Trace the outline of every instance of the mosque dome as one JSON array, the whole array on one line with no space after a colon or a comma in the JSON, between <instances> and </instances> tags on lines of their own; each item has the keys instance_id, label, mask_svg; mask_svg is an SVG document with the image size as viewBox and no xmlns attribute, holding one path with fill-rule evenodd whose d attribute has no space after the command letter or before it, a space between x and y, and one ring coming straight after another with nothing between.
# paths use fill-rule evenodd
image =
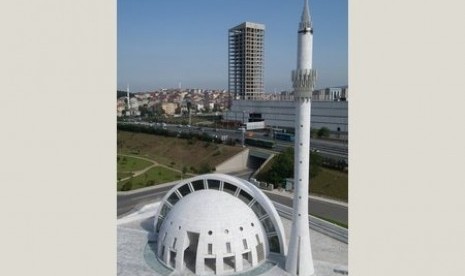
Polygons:
<instances>
[{"instance_id":1,"label":"mosque dome","mask_svg":"<svg viewBox=\"0 0 465 276\"><path fill-rule=\"evenodd\" d=\"M269 255L274 253L285 254L286 250L282 225L279 217L271 202L261 191L247 181L226 175L218 174L210 174L196 177L186 180L172 188L164 198L158 212L155 222L157 241L157 258L168 267L180 273L193 273L201 275L213 274L218 275L232 274L252 269L264 263Z\"/></svg>"}]
</instances>

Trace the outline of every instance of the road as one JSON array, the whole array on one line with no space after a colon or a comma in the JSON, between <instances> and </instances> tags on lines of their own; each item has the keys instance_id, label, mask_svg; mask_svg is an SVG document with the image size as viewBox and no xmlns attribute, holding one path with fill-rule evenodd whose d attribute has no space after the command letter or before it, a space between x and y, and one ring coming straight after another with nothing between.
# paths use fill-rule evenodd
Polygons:
<instances>
[{"instance_id":1,"label":"road","mask_svg":"<svg viewBox=\"0 0 465 276\"><path fill-rule=\"evenodd\" d=\"M329 202L312 197L308 201L308 210L310 215L312 215L340 222L348 225L348 208L345 206ZM273 193L263 190L263 191L271 200L282 204L287 206L292 207L292 198L286 196Z\"/></svg>"},{"instance_id":2,"label":"road","mask_svg":"<svg viewBox=\"0 0 465 276\"><path fill-rule=\"evenodd\" d=\"M242 137L242 131L237 129L225 129L193 126L189 127L181 125L169 124L164 124L166 125L144 122L132 122L131 124L143 125L148 126L168 129L169 131L178 132L190 132L199 134L206 133L214 138L215 135L219 137L224 136L241 141ZM348 147L347 143L338 142L315 139L312 138L310 143L311 147L311 150L318 150L321 155L325 157L348 160ZM274 150L280 152L289 147L293 147L295 142L290 142L275 140L276 146ZM255 132L253 137L272 141L273 139L265 134L264 132Z\"/></svg>"},{"instance_id":3,"label":"road","mask_svg":"<svg viewBox=\"0 0 465 276\"><path fill-rule=\"evenodd\" d=\"M127 213L137 206L141 206L150 202L155 202L153 201L160 200L175 184L174 182L172 185L168 185L164 186L154 187L147 189L142 189L131 192L125 193L118 192L117 197L117 216L119 217Z\"/></svg>"},{"instance_id":4,"label":"road","mask_svg":"<svg viewBox=\"0 0 465 276\"><path fill-rule=\"evenodd\" d=\"M163 186L150 189L146 189L128 194L118 194L118 206L117 213L119 217L136 206L162 198L166 193L174 184L169 186ZM347 207L314 198L309 198L309 214L337 221L348 224L348 211ZM316 139L311 139L311 144L312 150L319 150L321 155L329 157L343 158L347 159L348 153L348 148L346 143L334 142ZM200 133L205 132L212 136L217 135L228 135L228 137L235 139L240 139L242 135L241 131L228 129L219 129L204 127L200 128L166 124L164 127L172 131L179 131ZM271 200L292 207L292 198L277 194L271 193L265 191ZM294 147L294 142L276 141L277 143L275 150L281 151L288 147ZM247 179L253 171L246 170L236 174L235 176ZM264 136L261 132L256 135L264 139L272 139ZM141 122L139 124L153 126L153 124ZM162 127L161 124L154 127Z\"/></svg>"},{"instance_id":5,"label":"road","mask_svg":"<svg viewBox=\"0 0 465 276\"><path fill-rule=\"evenodd\" d=\"M157 187L153 187L132 192L126 193L118 193L117 198L117 213L118 217L123 215L135 207L143 205L150 202L153 202L162 198L176 183L172 183L171 185L165 185ZM309 200L309 214L320 217L348 224L348 208L345 206L329 202L312 197ZM271 200L287 206L292 207L292 198L274 193L264 191Z\"/></svg>"}]
</instances>

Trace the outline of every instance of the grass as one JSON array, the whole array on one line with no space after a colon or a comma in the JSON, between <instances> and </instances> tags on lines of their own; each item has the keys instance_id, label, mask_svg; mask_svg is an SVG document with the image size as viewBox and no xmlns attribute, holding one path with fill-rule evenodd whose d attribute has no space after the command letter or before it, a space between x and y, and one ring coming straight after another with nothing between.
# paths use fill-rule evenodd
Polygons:
<instances>
[{"instance_id":1,"label":"grass","mask_svg":"<svg viewBox=\"0 0 465 276\"><path fill-rule=\"evenodd\" d=\"M117 191L121 191L124 184L131 182L131 190L160 184L170 182L177 180L181 178L181 173L173 171L163 167L157 166L150 169L145 173L136 177L123 181L117 182Z\"/></svg>"},{"instance_id":2,"label":"grass","mask_svg":"<svg viewBox=\"0 0 465 276\"><path fill-rule=\"evenodd\" d=\"M321 168L320 172L315 178L310 181L310 193L313 194L324 196L348 202L348 174L344 172L329 169L325 168Z\"/></svg>"},{"instance_id":3,"label":"grass","mask_svg":"<svg viewBox=\"0 0 465 276\"><path fill-rule=\"evenodd\" d=\"M148 161L141 159L133 157L117 155L117 171L120 172L132 172L141 170L148 167L148 166L152 165L152 163Z\"/></svg>"},{"instance_id":4,"label":"grass","mask_svg":"<svg viewBox=\"0 0 465 276\"><path fill-rule=\"evenodd\" d=\"M128 154L132 152L138 152L140 157L146 157L164 165L180 170L185 166L189 168L190 172L196 172L206 165L213 168L243 150L241 147L237 147L220 144L208 143L201 141L176 138L153 135L141 133L135 133L123 131L117 131L118 154Z\"/></svg>"},{"instance_id":5,"label":"grass","mask_svg":"<svg viewBox=\"0 0 465 276\"><path fill-rule=\"evenodd\" d=\"M348 202L348 174L344 172L339 171L325 168L321 168L319 174L315 178L311 179L309 184L310 194L326 197L338 200ZM260 179L270 170L273 163L272 159L259 173L256 178Z\"/></svg>"},{"instance_id":6,"label":"grass","mask_svg":"<svg viewBox=\"0 0 465 276\"><path fill-rule=\"evenodd\" d=\"M118 181L120 179L125 179L123 178L129 177L133 175L133 173L129 172L123 172L117 171L117 177Z\"/></svg>"}]
</instances>

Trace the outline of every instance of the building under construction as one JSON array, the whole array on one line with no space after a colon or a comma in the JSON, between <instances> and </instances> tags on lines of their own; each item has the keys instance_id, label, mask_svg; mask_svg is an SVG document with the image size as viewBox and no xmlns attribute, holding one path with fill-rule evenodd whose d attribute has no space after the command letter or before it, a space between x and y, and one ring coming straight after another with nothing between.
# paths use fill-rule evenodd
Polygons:
<instances>
[{"instance_id":1,"label":"building under construction","mask_svg":"<svg viewBox=\"0 0 465 276\"><path fill-rule=\"evenodd\" d=\"M234 99L251 100L255 100L259 94L264 93L264 83L263 79L264 71L264 37L265 25L249 22L245 22L230 29L228 34L229 40L228 54L229 76L228 80L229 92L234 94Z\"/></svg>"}]
</instances>

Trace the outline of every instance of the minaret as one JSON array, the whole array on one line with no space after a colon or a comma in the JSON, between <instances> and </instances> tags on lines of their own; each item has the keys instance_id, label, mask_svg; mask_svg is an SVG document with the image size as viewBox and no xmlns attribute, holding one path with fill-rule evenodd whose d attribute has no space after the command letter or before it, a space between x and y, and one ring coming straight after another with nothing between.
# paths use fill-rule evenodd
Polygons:
<instances>
[{"instance_id":1,"label":"minaret","mask_svg":"<svg viewBox=\"0 0 465 276\"><path fill-rule=\"evenodd\" d=\"M298 31L298 40L297 69L292 72L292 76L296 113L295 131L294 182L295 189L294 193L293 206L294 212L293 217L293 221L286 262L286 271L294 275L314 275L314 268L311 249L309 228L308 213L309 176L310 154L310 130L311 108L311 97L316 77L316 73L312 68L312 49L313 31L310 18L307 0L304 0L304 7Z\"/></svg>"},{"instance_id":2,"label":"minaret","mask_svg":"<svg viewBox=\"0 0 465 276\"><path fill-rule=\"evenodd\" d=\"M129 88L129 84L127 84L127 108L130 114L131 111L130 108L130 99Z\"/></svg>"}]
</instances>

